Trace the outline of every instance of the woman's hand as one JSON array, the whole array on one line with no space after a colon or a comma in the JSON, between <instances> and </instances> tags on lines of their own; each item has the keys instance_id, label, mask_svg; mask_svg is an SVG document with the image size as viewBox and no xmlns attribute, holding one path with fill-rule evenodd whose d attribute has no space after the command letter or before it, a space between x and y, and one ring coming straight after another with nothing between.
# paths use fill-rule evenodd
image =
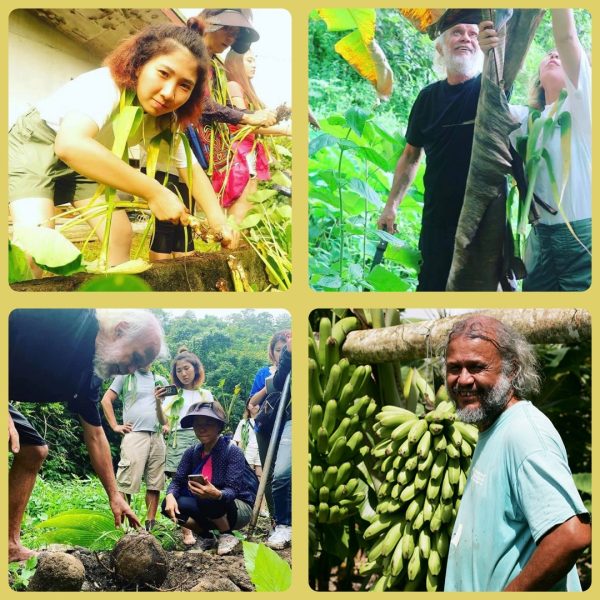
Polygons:
<instances>
[{"instance_id":1,"label":"woman's hand","mask_svg":"<svg viewBox=\"0 0 600 600\"><path fill-rule=\"evenodd\" d=\"M211 482L207 481L207 484L202 484L197 481L188 480L188 488L193 495L203 499L220 499L222 496L222 492L215 487Z\"/></svg>"},{"instance_id":2,"label":"woman's hand","mask_svg":"<svg viewBox=\"0 0 600 600\"><path fill-rule=\"evenodd\" d=\"M479 24L478 44L483 53L486 53L499 45L500 41L504 34L499 35L494 28L494 23L491 21L484 21Z\"/></svg>"},{"instance_id":3,"label":"woman's hand","mask_svg":"<svg viewBox=\"0 0 600 600\"><path fill-rule=\"evenodd\" d=\"M235 250L238 246L240 241L240 234L237 230L232 228L225 222L217 231L221 238L221 245L223 248L227 248L231 250Z\"/></svg>"},{"instance_id":4,"label":"woman's hand","mask_svg":"<svg viewBox=\"0 0 600 600\"><path fill-rule=\"evenodd\" d=\"M161 400L161 401L165 398L166 392L166 388L163 386L162 386L155 387L154 392L155 399L158 401Z\"/></svg>"},{"instance_id":5,"label":"woman's hand","mask_svg":"<svg viewBox=\"0 0 600 600\"><path fill-rule=\"evenodd\" d=\"M180 224L184 225L187 219L188 210L178 197L171 191L162 185L158 184L154 192L146 198L148 205L150 209L158 220L163 221L169 221L175 224Z\"/></svg>"},{"instance_id":6,"label":"woman's hand","mask_svg":"<svg viewBox=\"0 0 600 600\"><path fill-rule=\"evenodd\" d=\"M179 515L178 504L173 494L167 494L165 501L165 513L177 524L177 515Z\"/></svg>"},{"instance_id":7,"label":"woman's hand","mask_svg":"<svg viewBox=\"0 0 600 600\"><path fill-rule=\"evenodd\" d=\"M263 126L267 127L276 124L276 112L272 110L268 109L262 109L251 113L246 113L243 118L241 122L244 124L254 126Z\"/></svg>"}]
</instances>

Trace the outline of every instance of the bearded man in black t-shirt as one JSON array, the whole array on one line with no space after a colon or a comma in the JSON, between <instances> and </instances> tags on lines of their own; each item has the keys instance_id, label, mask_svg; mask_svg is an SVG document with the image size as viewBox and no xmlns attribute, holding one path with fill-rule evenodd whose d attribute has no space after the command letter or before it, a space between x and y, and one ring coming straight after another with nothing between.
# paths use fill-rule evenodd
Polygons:
<instances>
[{"instance_id":1,"label":"bearded man in black t-shirt","mask_svg":"<svg viewBox=\"0 0 600 600\"><path fill-rule=\"evenodd\" d=\"M100 385L103 379L119 374L131 373L166 353L162 328L154 315L148 311L99 309L16 309L9 315L9 401L40 403L62 402L79 417L92 465L105 489L117 527L125 518L134 526L140 526L139 520L118 491L108 442L103 430L98 406ZM18 410L9 403L9 448L14 458L9 474L9 562L26 560L37 553L21 545L20 538L21 522L38 473L48 452L47 443Z\"/></svg>"},{"instance_id":2,"label":"bearded man in black t-shirt","mask_svg":"<svg viewBox=\"0 0 600 600\"><path fill-rule=\"evenodd\" d=\"M426 167L424 177L424 203L419 244L422 260L417 291L444 291L452 262L455 234L463 202L470 161L475 119L480 88L483 57L478 45L478 26L473 24L457 24L443 32L436 42L438 57L445 67L446 78L430 85L421 90L411 110L406 135L406 145L396 167L392 187L385 207L378 221L378 228L394 232L398 206L415 177L423 149L426 156Z\"/></svg>"}]
</instances>

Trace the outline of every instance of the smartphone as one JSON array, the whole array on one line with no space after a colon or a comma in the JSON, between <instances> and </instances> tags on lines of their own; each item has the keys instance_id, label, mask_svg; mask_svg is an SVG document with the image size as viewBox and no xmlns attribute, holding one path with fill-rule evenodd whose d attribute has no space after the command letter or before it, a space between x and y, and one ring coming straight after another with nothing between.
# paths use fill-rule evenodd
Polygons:
<instances>
[{"instance_id":1,"label":"smartphone","mask_svg":"<svg viewBox=\"0 0 600 600\"><path fill-rule=\"evenodd\" d=\"M161 388L166 391L165 392L164 396L170 396L177 395L178 393L178 389L176 385L168 385Z\"/></svg>"},{"instance_id":2,"label":"smartphone","mask_svg":"<svg viewBox=\"0 0 600 600\"><path fill-rule=\"evenodd\" d=\"M206 485L207 481L205 477L201 474L191 474L189 475L188 476L188 480L197 482L203 485Z\"/></svg>"}]
</instances>

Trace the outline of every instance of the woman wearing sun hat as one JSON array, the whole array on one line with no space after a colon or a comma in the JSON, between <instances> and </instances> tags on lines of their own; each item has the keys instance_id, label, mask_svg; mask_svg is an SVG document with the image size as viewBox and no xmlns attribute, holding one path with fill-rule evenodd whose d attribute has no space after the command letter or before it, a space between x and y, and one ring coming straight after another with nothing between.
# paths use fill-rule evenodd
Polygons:
<instances>
[{"instance_id":1,"label":"woman wearing sun hat","mask_svg":"<svg viewBox=\"0 0 600 600\"><path fill-rule=\"evenodd\" d=\"M197 545L204 551L216 545L211 530L219 530L219 535L216 552L221 555L230 553L240 542L231 532L249 524L258 486L258 480L246 462L242 450L221 434L228 421L225 412L219 401L194 403L181 421L182 427L193 427L199 443L187 449L170 484L161 511L178 524L192 530L199 535Z\"/></svg>"}]
</instances>

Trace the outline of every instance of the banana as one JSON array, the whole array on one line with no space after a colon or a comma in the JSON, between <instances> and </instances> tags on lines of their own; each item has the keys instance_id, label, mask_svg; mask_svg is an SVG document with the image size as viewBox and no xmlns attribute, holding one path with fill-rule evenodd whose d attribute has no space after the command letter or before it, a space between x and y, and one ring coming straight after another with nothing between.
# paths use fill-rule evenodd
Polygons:
<instances>
[{"instance_id":1,"label":"banana","mask_svg":"<svg viewBox=\"0 0 600 600\"><path fill-rule=\"evenodd\" d=\"M453 458L449 460L447 469L448 475L448 479L450 484L454 485L458 484L460 478L461 470L460 466L460 462L457 458Z\"/></svg>"},{"instance_id":2,"label":"banana","mask_svg":"<svg viewBox=\"0 0 600 600\"><path fill-rule=\"evenodd\" d=\"M315 340L310 323L308 325L308 341L309 357L317 361L318 359L318 347Z\"/></svg>"},{"instance_id":3,"label":"banana","mask_svg":"<svg viewBox=\"0 0 600 600\"><path fill-rule=\"evenodd\" d=\"M445 450L447 446L447 442L446 438L444 434L441 434L434 437L432 441L433 449L436 452L441 452Z\"/></svg>"},{"instance_id":4,"label":"banana","mask_svg":"<svg viewBox=\"0 0 600 600\"><path fill-rule=\"evenodd\" d=\"M324 378L326 379L329 377L332 367L338 363L340 359L340 350L339 345L335 339L331 336L326 339L325 356L325 363L323 373Z\"/></svg>"},{"instance_id":5,"label":"banana","mask_svg":"<svg viewBox=\"0 0 600 600\"><path fill-rule=\"evenodd\" d=\"M316 489L320 488L323 483L323 478L324 474L323 469L321 465L313 465L309 472L311 481Z\"/></svg>"},{"instance_id":6,"label":"banana","mask_svg":"<svg viewBox=\"0 0 600 600\"><path fill-rule=\"evenodd\" d=\"M335 523L340 521L342 517L342 510L340 506L336 505L330 505L328 522L331 523Z\"/></svg>"},{"instance_id":7,"label":"banana","mask_svg":"<svg viewBox=\"0 0 600 600\"><path fill-rule=\"evenodd\" d=\"M439 406L440 403L445 402L449 402L449 399L448 392L446 387L443 383L438 389L436 393L435 399L435 403L436 407Z\"/></svg>"},{"instance_id":8,"label":"banana","mask_svg":"<svg viewBox=\"0 0 600 600\"><path fill-rule=\"evenodd\" d=\"M426 494L428 499L432 501L437 499L439 495L442 481L442 477L435 479L430 479L426 490Z\"/></svg>"},{"instance_id":9,"label":"banana","mask_svg":"<svg viewBox=\"0 0 600 600\"><path fill-rule=\"evenodd\" d=\"M463 439L461 444L460 451L462 455L463 456L467 458L471 457L473 452L472 447L467 441L467 440Z\"/></svg>"},{"instance_id":10,"label":"banana","mask_svg":"<svg viewBox=\"0 0 600 600\"><path fill-rule=\"evenodd\" d=\"M341 369L339 364L333 364L330 370L329 375L327 382L323 391L323 402L326 402L331 399L338 396L339 386L341 379Z\"/></svg>"},{"instance_id":11,"label":"banana","mask_svg":"<svg viewBox=\"0 0 600 600\"><path fill-rule=\"evenodd\" d=\"M426 592L436 592L438 588L438 575L433 575L429 569L427 572L425 583L426 585Z\"/></svg>"},{"instance_id":12,"label":"banana","mask_svg":"<svg viewBox=\"0 0 600 600\"><path fill-rule=\"evenodd\" d=\"M323 485L331 489L335 487L335 483L337 478L338 470L337 466L333 465L328 467L324 474L323 481Z\"/></svg>"},{"instance_id":13,"label":"banana","mask_svg":"<svg viewBox=\"0 0 600 600\"><path fill-rule=\"evenodd\" d=\"M424 520L426 521L430 521L433 515L435 507L434 506L431 502L429 498L426 497L423 507L423 511Z\"/></svg>"},{"instance_id":14,"label":"banana","mask_svg":"<svg viewBox=\"0 0 600 600\"><path fill-rule=\"evenodd\" d=\"M457 491L460 498L463 495L467 480L467 477L464 471L461 470L459 478L458 487Z\"/></svg>"},{"instance_id":15,"label":"banana","mask_svg":"<svg viewBox=\"0 0 600 600\"><path fill-rule=\"evenodd\" d=\"M400 495L400 499L404 502L408 501L415 497L417 491L414 485L415 484L409 484L403 489Z\"/></svg>"},{"instance_id":16,"label":"banana","mask_svg":"<svg viewBox=\"0 0 600 600\"><path fill-rule=\"evenodd\" d=\"M362 431L357 431L347 440L347 448L350 452L349 457L353 456L360 446L364 438L364 435Z\"/></svg>"},{"instance_id":17,"label":"banana","mask_svg":"<svg viewBox=\"0 0 600 600\"><path fill-rule=\"evenodd\" d=\"M442 413L450 413L454 414L456 411L456 407L453 401L447 400L443 400L436 405L436 410L440 411Z\"/></svg>"},{"instance_id":18,"label":"banana","mask_svg":"<svg viewBox=\"0 0 600 600\"><path fill-rule=\"evenodd\" d=\"M353 478L348 481L346 485L346 489L348 494L349 495L353 494L357 488L360 482L358 478ZM359 499L358 495L355 499Z\"/></svg>"},{"instance_id":19,"label":"banana","mask_svg":"<svg viewBox=\"0 0 600 600\"><path fill-rule=\"evenodd\" d=\"M331 447L327 456L327 463L330 465L336 465L341 461L346 450L347 440L345 436L340 436Z\"/></svg>"},{"instance_id":20,"label":"banana","mask_svg":"<svg viewBox=\"0 0 600 600\"><path fill-rule=\"evenodd\" d=\"M313 485L309 483L309 489L308 487L309 493L309 503L314 504L317 500L317 494Z\"/></svg>"},{"instance_id":21,"label":"banana","mask_svg":"<svg viewBox=\"0 0 600 600\"><path fill-rule=\"evenodd\" d=\"M330 491L328 487L324 486L322 486L319 490L318 499L319 497L319 502L327 503L329 499L330 495Z\"/></svg>"},{"instance_id":22,"label":"banana","mask_svg":"<svg viewBox=\"0 0 600 600\"><path fill-rule=\"evenodd\" d=\"M421 554L424 559L428 559L431 548L431 538L428 532L424 529L422 529L419 534L418 544Z\"/></svg>"},{"instance_id":23,"label":"banana","mask_svg":"<svg viewBox=\"0 0 600 600\"><path fill-rule=\"evenodd\" d=\"M320 523L325 523L328 521L329 517L329 506L326 502L321 502L318 507L317 520Z\"/></svg>"},{"instance_id":24,"label":"banana","mask_svg":"<svg viewBox=\"0 0 600 600\"><path fill-rule=\"evenodd\" d=\"M318 354L320 371L324 371L327 361L327 341L331 334L332 328L331 320L327 317L321 317L319 325L319 339ZM327 371L325 375L328 375Z\"/></svg>"},{"instance_id":25,"label":"banana","mask_svg":"<svg viewBox=\"0 0 600 600\"><path fill-rule=\"evenodd\" d=\"M342 346L348 333L360 328L360 322L356 316L348 316L337 321L333 326L331 332L331 336L336 340L340 347Z\"/></svg>"},{"instance_id":26,"label":"banana","mask_svg":"<svg viewBox=\"0 0 600 600\"><path fill-rule=\"evenodd\" d=\"M425 490L428 484L430 477L428 472L420 472L418 471L416 475L414 480L414 484L417 490Z\"/></svg>"},{"instance_id":27,"label":"banana","mask_svg":"<svg viewBox=\"0 0 600 600\"><path fill-rule=\"evenodd\" d=\"M405 560L409 560L414 552L415 542L411 527L409 522L405 525L403 535L401 540L402 550L402 556Z\"/></svg>"},{"instance_id":28,"label":"banana","mask_svg":"<svg viewBox=\"0 0 600 600\"><path fill-rule=\"evenodd\" d=\"M419 441L417 445L417 454L421 459L425 459L428 455L430 451L431 443L432 436L430 432L426 430L423 434Z\"/></svg>"},{"instance_id":29,"label":"banana","mask_svg":"<svg viewBox=\"0 0 600 600\"><path fill-rule=\"evenodd\" d=\"M449 431L450 439L453 445L458 449L460 449L462 442L462 436L459 430L453 422L450 426Z\"/></svg>"},{"instance_id":30,"label":"banana","mask_svg":"<svg viewBox=\"0 0 600 600\"><path fill-rule=\"evenodd\" d=\"M336 487L347 482L351 475L353 468L353 464L348 461L338 467L337 475L335 481L335 485Z\"/></svg>"},{"instance_id":31,"label":"banana","mask_svg":"<svg viewBox=\"0 0 600 600\"><path fill-rule=\"evenodd\" d=\"M312 404L318 404L322 403L323 393L319 377L319 367L317 362L313 359L309 357L309 399Z\"/></svg>"},{"instance_id":32,"label":"banana","mask_svg":"<svg viewBox=\"0 0 600 600\"><path fill-rule=\"evenodd\" d=\"M402 544L398 543L395 548L392 556L391 563L391 572L390 570L392 576L398 576L404 568L404 562L402 554Z\"/></svg>"},{"instance_id":33,"label":"banana","mask_svg":"<svg viewBox=\"0 0 600 600\"><path fill-rule=\"evenodd\" d=\"M421 530L425 522L423 512L421 511L415 518L412 524L415 531Z\"/></svg>"},{"instance_id":34,"label":"banana","mask_svg":"<svg viewBox=\"0 0 600 600\"><path fill-rule=\"evenodd\" d=\"M348 496L348 491L346 485L343 484L338 486L334 489L333 493L330 493L330 497L333 502L339 502Z\"/></svg>"},{"instance_id":35,"label":"banana","mask_svg":"<svg viewBox=\"0 0 600 600\"><path fill-rule=\"evenodd\" d=\"M415 546L407 567L407 575L409 580L413 581L417 579L421 571L421 558L419 546Z\"/></svg>"},{"instance_id":36,"label":"banana","mask_svg":"<svg viewBox=\"0 0 600 600\"><path fill-rule=\"evenodd\" d=\"M475 446L478 440L478 431L476 427L470 424L464 423L460 421L455 421L454 426L460 433L463 439L467 441L471 446Z\"/></svg>"},{"instance_id":37,"label":"banana","mask_svg":"<svg viewBox=\"0 0 600 600\"><path fill-rule=\"evenodd\" d=\"M349 380L342 388L340 395L338 404L339 408L342 413L346 413L352 402L355 397L355 392L353 384Z\"/></svg>"},{"instance_id":38,"label":"banana","mask_svg":"<svg viewBox=\"0 0 600 600\"><path fill-rule=\"evenodd\" d=\"M412 427L409 432L407 438L412 444L416 444L421 438L427 430L427 422L423 419L419 419Z\"/></svg>"},{"instance_id":39,"label":"banana","mask_svg":"<svg viewBox=\"0 0 600 600\"><path fill-rule=\"evenodd\" d=\"M375 518L365 530L363 534L365 539L369 539L378 535L390 528L393 522L391 518L386 516L376 515Z\"/></svg>"},{"instance_id":40,"label":"banana","mask_svg":"<svg viewBox=\"0 0 600 600\"><path fill-rule=\"evenodd\" d=\"M329 448L329 436L327 430L322 426L318 429L317 436L317 449L320 454L326 454Z\"/></svg>"},{"instance_id":41,"label":"banana","mask_svg":"<svg viewBox=\"0 0 600 600\"><path fill-rule=\"evenodd\" d=\"M329 440L329 444L332 445L337 439L337 438L343 436L341 435L347 436L351 420L349 417L344 417L340 422L336 429L331 435Z\"/></svg>"},{"instance_id":42,"label":"banana","mask_svg":"<svg viewBox=\"0 0 600 600\"><path fill-rule=\"evenodd\" d=\"M444 429L444 427L443 423L433 422L432 421L429 425L429 430L433 436L438 435L442 433Z\"/></svg>"},{"instance_id":43,"label":"banana","mask_svg":"<svg viewBox=\"0 0 600 600\"><path fill-rule=\"evenodd\" d=\"M418 456L414 455L407 458L404 464L404 468L409 471L413 471L417 469L418 461Z\"/></svg>"},{"instance_id":44,"label":"banana","mask_svg":"<svg viewBox=\"0 0 600 600\"><path fill-rule=\"evenodd\" d=\"M433 575L438 575L440 572L442 567L440 557L436 549L431 549L428 560L428 568L429 572Z\"/></svg>"},{"instance_id":45,"label":"banana","mask_svg":"<svg viewBox=\"0 0 600 600\"><path fill-rule=\"evenodd\" d=\"M397 477L397 481L401 486L406 486L413 481L416 474L416 470L410 470L402 469L399 473Z\"/></svg>"},{"instance_id":46,"label":"banana","mask_svg":"<svg viewBox=\"0 0 600 600\"><path fill-rule=\"evenodd\" d=\"M410 432L416 420L409 420L394 428L390 437L392 440L401 442L406 439Z\"/></svg>"},{"instance_id":47,"label":"banana","mask_svg":"<svg viewBox=\"0 0 600 600\"><path fill-rule=\"evenodd\" d=\"M413 446L408 439L405 439L402 443L398 450L398 454L404 457L406 457L410 454L413 447Z\"/></svg>"},{"instance_id":48,"label":"banana","mask_svg":"<svg viewBox=\"0 0 600 600\"><path fill-rule=\"evenodd\" d=\"M399 521L390 528L385 536L382 548L382 555L387 556L393 551L400 540L402 536L404 525L403 521Z\"/></svg>"},{"instance_id":49,"label":"banana","mask_svg":"<svg viewBox=\"0 0 600 600\"><path fill-rule=\"evenodd\" d=\"M337 417L337 402L335 399L331 399L326 402L324 413L322 427L324 427L330 436L333 432Z\"/></svg>"},{"instance_id":50,"label":"banana","mask_svg":"<svg viewBox=\"0 0 600 600\"><path fill-rule=\"evenodd\" d=\"M399 408L398 411L383 411L377 414L376 417L380 424L385 427L393 427L395 428L405 423L410 422L415 423L418 419L417 415L411 411Z\"/></svg>"},{"instance_id":51,"label":"banana","mask_svg":"<svg viewBox=\"0 0 600 600\"><path fill-rule=\"evenodd\" d=\"M421 493L412 500L408 506L405 513L406 518L408 521L412 521L422 509L424 504L425 498L425 494Z\"/></svg>"},{"instance_id":52,"label":"banana","mask_svg":"<svg viewBox=\"0 0 600 600\"><path fill-rule=\"evenodd\" d=\"M433 532L440 530L442 523L442 512L443 506L442 502L439 502L436 508L430 521L430 531Z\"/></svg>"},{"instance_id":53,"label":"banana","mask_svg":"<svg viewBox=\"0 0 600 600\"><path fill-rule=\"evenodd\" d=\"M447 461L447 454L444 452L440 452L436 457L433 464L431 468L431 479L436 480L443 474Z\"/></svg>"},{"instance_id":54,"label":"banana","mask_svg":"<svg viewBox=\"0 0 600 600\"><path fill-rule=\"evenodd\" d=\"M428 473L430 470L434 462L434 453L430 450L426 458L419 461L417 468L419 472L423 472Z\"/></svg>"},{"instance_id":55,"label":"banana","mask_svg":"<svg viewBox=\"0 0 600 600\"><path fill-rule=\"evenodd\" d=\"M317 440L317 434L319 427L321 427L323 419L323 409L320 404L316 404L311 407L310 411L309 422L310 433L313 440Z\"/></svg>"},{"instance_id":56,"label":"banana","mask_svg":"<svg viewBox=\"0 0 600 600\"><path fill-rule=\"evenodd\" d=\"M447 469L444 474L442 482L441 491L441 496L443 500L448 500L454 496L454 492L451 482L450 484L449 470Z\"/></svg>"},{"instance_id":57,"label":"banana","mask_svg":"<svg viewBox=\"0 0 600 600\"><path fill-rule=\"evenodd\" d=\"M442 503L442 511L441 518L443 523L449 523L452 521L453 517L453 510L454 508L452 503L446 504Z\"/></svg>"},{"instance_id":58,"label":"banana","mask_svg":"<svg viewBox=\"0 0 600 600\"><path fill-rule=\"evenodd\" d=\"M385 538L384 536L380 536L373 546L371 547L367 553L367 557L369 561L374 561L378 559L381 554L383 545Z\"/></svg>"},{"instance_id":59,"label":"banana","mask_svg":"<svg viewBox=\"0 0 600 600\"><path fill-rule=\"evenodd\" d=\"M440 530L436 535L434 542L435 542L435 547L440 557L444 558L448 555L450 538L446 530Z\"/></svg>"}]
</instances>

